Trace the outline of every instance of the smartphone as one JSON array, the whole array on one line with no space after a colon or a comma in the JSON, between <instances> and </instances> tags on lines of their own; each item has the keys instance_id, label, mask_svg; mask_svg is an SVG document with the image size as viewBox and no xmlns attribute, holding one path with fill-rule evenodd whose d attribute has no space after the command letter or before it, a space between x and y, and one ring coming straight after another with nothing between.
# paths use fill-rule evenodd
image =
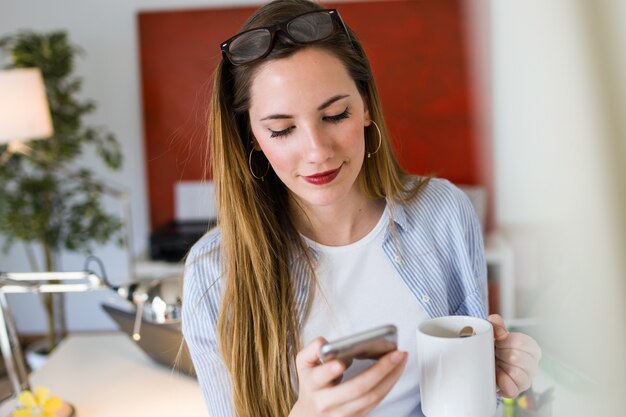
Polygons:
<instances>
[{"instance_id":1,"label":"smartphone","mask_svg":"<svg viewBox=\"0 0 626 417\"><path fill-rule=\"evenodd\" d=\"M339 359L349 365L353 359L376 359L393 350L397 349L397 327L391 324L374 328L327 343L322 346L320 352L320 358L323 363L334 359Z\"/></svg>"}]
</instances>

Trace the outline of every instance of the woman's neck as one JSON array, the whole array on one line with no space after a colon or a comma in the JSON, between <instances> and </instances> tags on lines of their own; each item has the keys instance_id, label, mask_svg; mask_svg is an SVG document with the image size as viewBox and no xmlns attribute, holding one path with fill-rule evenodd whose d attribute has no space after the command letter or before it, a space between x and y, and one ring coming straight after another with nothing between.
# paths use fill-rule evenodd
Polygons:
<instances>
[{"instance_id":1,"label":"woman's neck","mask_svg":"<svg viewBox=\"0 0 626 417\"><path fill-rule=\"evenodd\" d=\"M384 199L372 199L360 194L358 198L352 198L347 201L327 206L321 206L312 207L300 202L293 202L294 218L296 228L301 234L314 241L327 246L341 246L356 242L368 234L375 227L383 213L386 204Z\"/></svg>"}]
</instances>

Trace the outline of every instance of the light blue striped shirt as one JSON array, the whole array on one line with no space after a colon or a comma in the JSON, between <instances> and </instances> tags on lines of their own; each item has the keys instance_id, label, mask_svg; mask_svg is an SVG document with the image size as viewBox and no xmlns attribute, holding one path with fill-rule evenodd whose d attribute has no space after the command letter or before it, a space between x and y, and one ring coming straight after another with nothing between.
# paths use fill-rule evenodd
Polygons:
<instances>
[{"instance_id":1,"label":"light blue striped shirt","mask_svg":"<svg viewBox=\"0 0 626 417\"><path fill-rule=\"evenodd\" d=\"M389 200L390 222L395 222L396 235L394 240L392 227L388 227L383 243L383 249L410 291L430 317L449 315L470 315L485 318L487 314L487 277L481 228L470 201L464 193L445 179L432 179L409 204ZM194 245L187 259L184 278L182 322L183 331L211 417L233 417L230 377L218 350L216 326L221 301L219 229L213 229ZM296 304L300 325L302 325L308 296L306 281L309 277L305 256L292 256L290 266L296 289Z\"/></svg>"}]
</instances>

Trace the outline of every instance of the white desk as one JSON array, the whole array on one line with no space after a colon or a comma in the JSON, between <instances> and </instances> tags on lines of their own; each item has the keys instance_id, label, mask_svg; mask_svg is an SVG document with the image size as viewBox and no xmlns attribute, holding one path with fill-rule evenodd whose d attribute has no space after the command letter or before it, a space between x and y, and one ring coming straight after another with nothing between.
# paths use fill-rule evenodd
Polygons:
<instances>
[{"instance_id":1,"label":"white desk","mask_svg":"<svg viewBox=\"0 0 626 417\"><path fill-rule=\"evenodd\" d=\"M174 373L165 367L155 363L123 333L106 333L104 334L72 335L63 341L44 366L31 375L31 384L34 388L39 385L47 386L52 393L75 405L78 417L140 417L207 416L207 410L197 381L190 377Z\"/></svg>"}]
</instances>

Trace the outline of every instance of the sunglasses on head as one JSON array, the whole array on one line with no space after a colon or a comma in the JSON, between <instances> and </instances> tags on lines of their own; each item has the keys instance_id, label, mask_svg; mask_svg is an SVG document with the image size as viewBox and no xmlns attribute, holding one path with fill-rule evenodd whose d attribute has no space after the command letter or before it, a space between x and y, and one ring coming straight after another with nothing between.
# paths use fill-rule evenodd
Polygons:
<instances>
[{"instance_id":1,"label":"sunglasses on head","mask_svg":"<svg viewBox=\"0 0 626 417\"><path fill-rule=\"evenodd\" d=\"M221 50L224 58L234 65L243 65L266 57L272 49L275 39L275 34L280 31L293 42L300 44L305 44L325 40L333 34L337 26L335 22L340 23L341 27L351 42L347 28L336 9L326 9L303 13L294 17L288 21L270 26L251 29L237 34L221 44Z\"/></svg>"}]
</instances>

